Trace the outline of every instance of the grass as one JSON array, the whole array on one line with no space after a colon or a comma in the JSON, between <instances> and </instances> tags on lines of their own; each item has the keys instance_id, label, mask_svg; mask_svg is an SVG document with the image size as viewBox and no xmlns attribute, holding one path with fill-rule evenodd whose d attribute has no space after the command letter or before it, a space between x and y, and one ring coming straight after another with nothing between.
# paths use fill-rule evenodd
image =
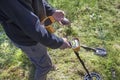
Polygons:
<instances>
[{"instance_id":1,"label":"grass","mask_svg":"<svg viewBox=\"0 0 120 80\"><path fill-rule=\"evenodd\" d=\"M105 57L101 57L96 55L91 51L85 51L85 50L81 48L80 52L80 56L84 61L86 66L89 70L91 72L96 72L100 74L102 76L103 80L119 80L120 78L119 76L120 72L120 22L119 24L120 18L120 1L118 0L76 0L72 1L66 0L49 0L50 3L56 8L64 10L66 14L66 17L70 19L71 23L71 26L66 27L66 26L63 27L58 25L57 23L53 26L57 28L55 35L56 34L62 37L63 36L68 36L69 40L71 40L73 36L74 37L78 37L80 39L80 43L92 47L102 47L106 48L107 52L108 55ZM32 80L34 71L34 67L33 66L29 61L27 57L18 49L13 46L9 41L2 29L0 29L0 76L0 80ZM48 78L51 80L51 79L56 80L83 80L83 78L86 73L82 66L79 62L78 60L71 49L62 50L62 51L58 49L54 50L48 49L52 59L53 63L56 65L57 69L56 71L52 71L48 74Z\"/></svg>"}]
</instances>

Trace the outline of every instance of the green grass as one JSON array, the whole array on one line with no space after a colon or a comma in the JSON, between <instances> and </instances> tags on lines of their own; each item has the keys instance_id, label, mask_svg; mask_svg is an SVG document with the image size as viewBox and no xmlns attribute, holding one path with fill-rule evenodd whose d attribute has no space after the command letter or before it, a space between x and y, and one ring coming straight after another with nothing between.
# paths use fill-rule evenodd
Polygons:
<instances>
[{"instance_id":1,"label":"green grass","mask_svg":"<svg viewBox=\"0 0 120 80\"><path fill-rule=\"evenodd\" d=\"M106 48L107 52L108 55L105 57L101 57L96 55L91 51L85 51L85 50L81 48L80 53L79 51L81 57L84 61L86 66L89 70L91 72L96 72L100 74L102 76L103 80L120 80L120 75L119 77L120 71L120 21L120 1L118 0L70 0L49 0L50 3L56 8L64 10L66 14L66 17L70 19L71 23L71 26L66 27L66 26L63 27L56 24L53 26L57 28L55 35L56 34L62 37L63 36L68 36L69 40L71 40L73 36L74 37L78 37L80 39L80 43L92 47L102 47ZM34 67L33 66L29 61L27 57L18 49L13 46L9 41L2 29L0 29L0 80L32 80L34 71ZM48 49L52 59L53 63L56 65L57 69L56 71L52 71L48 74L48 78L51 80L51 79L56 80L83 80L83 78L86 73L82 66L71 49L62 50L62 51L58 49L54 50ZM115 73L115 77L114 79L113 70ZM61 32L61 34L58 33Z\"/></svg>"}]
</instances>

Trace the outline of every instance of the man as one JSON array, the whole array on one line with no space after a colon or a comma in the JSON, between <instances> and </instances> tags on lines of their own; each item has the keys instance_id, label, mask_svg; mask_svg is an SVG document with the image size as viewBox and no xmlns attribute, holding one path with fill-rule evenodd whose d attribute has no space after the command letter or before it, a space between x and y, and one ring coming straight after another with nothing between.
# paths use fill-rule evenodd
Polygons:
<instances>
[{"instance_id":1,"label":"man","mask_svg":"<svg viewBox=\"0 0 120 80\"><path fill-rule=\"evenodd\" d=\"M32 5L32 0L0 0L0 21L7 35L14 44L18 47L22 49L29 58L31 61L36 67L35 76L34 80L46 80L47 73L49 72L52 67L51 59L50 58L47 52L46 46L47 47L54 49L60 48L62 49L69 48L70 46L68 40L64 38L60 38L55 35L48 32L44 27L45 27L41 22L38 16L34 11L34 9ZM54 19L58 22L60 22L64 17L64 12L60 10L56 10L51 7L46 1L43 1L45 10L46 10L46 15L49 16L53 16Z\"/></svg>"}]
</instances>

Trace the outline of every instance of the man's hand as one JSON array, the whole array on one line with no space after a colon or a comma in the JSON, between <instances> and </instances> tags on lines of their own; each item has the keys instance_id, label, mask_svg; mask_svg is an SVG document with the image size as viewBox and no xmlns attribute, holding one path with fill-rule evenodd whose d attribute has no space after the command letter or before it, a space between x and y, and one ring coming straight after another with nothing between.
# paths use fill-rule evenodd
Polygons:
<instances>
[{"instance_id":1,"label":"man's hand","mask_svg":"<svg viewBox=\"0 0 120 80\"><path fill-rule=\"evenodd\" d=\"M61 47L60 48L60 49L71 48L71 46L69 42L68 42L66 38L63 38L63 42L64 41Z\"/></svg>"},{"instance_id":2,"label":"man's hand","mask_svg":"<svg viewBox=\"0 0 120 80\"><path fill-rule=\"evenodd\" d=\"M52 15L57 22L62 25L70 25L70 21L66 18L65 19L65 15L64 11L60 10L56 10L53 14L54 15Z\"/></svg>"},{"instance_id":3,"label":"man's hand","mask_svg":"<svg viewBox=\"0 0 120 80\"><path fill-rule=\"evenodd\" d=\"M56 10L53 14L54 15L52 15L57 22L59 22L64 19L64 14L65 16L64 11L60 10Z\"/></svg>"},{"instance_id":4,"label":"man's hand","mask_svg":"<svg viewBox=\"0 0 120 80\"><path fill-rule=\"evenodd\" d=\"M53 17L59 24L64 25L70 25L70 21L66 18L65 19L65 15L64 11L60 10L56 10L53 14L52 17L53 15Z\"/></svg>"}]
</instances>

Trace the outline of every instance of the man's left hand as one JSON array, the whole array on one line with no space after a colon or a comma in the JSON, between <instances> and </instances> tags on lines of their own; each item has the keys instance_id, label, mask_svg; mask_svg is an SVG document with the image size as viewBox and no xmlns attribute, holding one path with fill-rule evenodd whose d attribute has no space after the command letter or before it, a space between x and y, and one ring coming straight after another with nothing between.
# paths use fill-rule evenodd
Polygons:
<instances>
[{"instance_id":1,"label":"man's left hand","mask_svg":"<svg viewBox=\"0 0 120 80\"><path fill-rule=\"evenodd\" d=\"M61 22L64 18L64 14L65 16L64 11L60 10L56 10L53 14L54 15L52 15L57 22Z\"/></svg>"}]
</instances>

